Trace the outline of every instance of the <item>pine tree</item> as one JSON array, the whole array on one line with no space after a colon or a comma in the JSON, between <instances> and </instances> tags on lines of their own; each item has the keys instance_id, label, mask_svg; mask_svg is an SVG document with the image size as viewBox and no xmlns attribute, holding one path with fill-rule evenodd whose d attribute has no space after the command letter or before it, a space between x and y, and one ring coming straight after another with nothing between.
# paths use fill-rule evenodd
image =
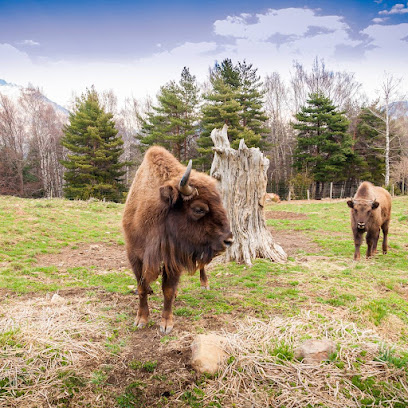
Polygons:
<instances>
[{"instance_id":1,"label":"pine tree","mask_svg":"<svg viewBox=\"0 0 408 408\"><path fill-rule=\"evenodd\" d=\"M217 63L210 72L210 78L211 90L204 97L207 101L202 110L202 131L198 140L199 150L201 154L201 162L208 168L212 160L212 142L210 138L211 131L215 128L221 129L225 123L228 127L228 137L232 147L237 148L240 141L243 137L248 147L265 147L266 129L264 125L267 119L262 110L262 101L263 97L262 84L255 68L244 61L234 66L230 59L224 59L221 64Z\"/></svg>"},{"instance_id":2,"label":"pine tree","mask_svg":"<svg viewBox=\"0 0 408 408\"><path fill-rule=\"evenodd\" d=\"M315 181L320 182L345 180L347 173L347 166L353 159L352 142L351 137L347 132L349 123L343 112L338 112L330 100L320 93L310 94L307 102L307 106L303 106L300 111L295 116L298 122L293 124L293 128L299 131L297 138L297 144L294 157L294 164L298 171L303 173L307 176L311 176Z\"/></svg>"},{"instance_id":3,"label":"pine tree","mask_svg":"<svg viewBox=\"0 0 408 408\"><path fill-rule=\"evenodd\" d=\"M384 181L385 166L384 141L384 134L385 126L383 122L375 115L369 109L365 108L360 113L357 119L357 125L355 131L354 151L360 158L359 164L355 171L356 176L361 180L368 180L378 185L382 185Z\"/></svg>"},{"instance_id":4,"label":"pine tree","mask_svg":"<svg viewBox=\"0 0 408 408\"><path fill-rule=\"evenodd\" d=\"M266 143L265 139L267 132L265 124L268 118L263 111L263 99L265 92L262 88L263 85L257 72L257 70L252 64L248 64L245 60L242 62L238 62L238 69L240 80L240 86L238 94L238 101L241 105L242 111L240 115L243 132L239 138L244 138L248 147L257 147L266 148ZM238 147L239 140L237 140L234 147Z\"/></svg>"},{"instance_id":5,"label":"pine tree","mask_svg":"<svg viewBox=\"0 0 408 408\"><path fill-rule=\"evenodd\" d=\"M180 83L179 81L181 99L184 107L184 111L182 115L182 130L184 134L184 155L183 160L186 161L192 157L193 151L192 143L197 139L198 121L199 116L198 109L200 99L199 88L197 82L196 77L192 75L187 67L184 67L181 76Z\"/></svg>"},{"instance_id":6,"label":"pine tree","mask_svg":"<svg viewBox=\"0 0 408 408\"><path fill-rule=\"evenodd\" d=\"M121 177L125 172L121 169L128 163L122 163L118 161L123 151L123 140L117 136L117 132L111 113L107 113L101 108L97 92L92 88L77 99L74 112L70 114L69 124L64 127L64 135L62 139L62 145L69 150L67 157L62 163L67 170L64 175L65 182L64 191L65 197L72 199L83 199L96 198L119 202L123 200L123 192L125 188L121 181Z\"/></svg>"},{"instance_id":7,"label":"pine tree","mask_svg":"<svg viewBox=\"0 0 408 408\"><path fill-rule=\"evenodd\" d=\"M202 119L201 124L202 130L199 138L197 142L199 147L197 149L200 154L200 158L196 161L204 165L203 169L209 169L212 159L213 153L212 149L213 145L210 135L214 128L222 129L225 123L228 127L228 137L230 142L236 139L242 129L240 125L240 118L239 113L241 109L239 102L237 100L237 89L231 85L217 66L210 74L210 81L213 89L203 97L208 101L202 108Z\"/></svg>"},{"instance_id":8,"label":"pine tree","mask_svg":"<svg viewBox=\"0 0 408 408\"><path fill-rule=\"evenodd\" d=\"M199 100L199 92L195 77L190 74L188 68L184 67L179 83L172 81L161 87L157 99L157 105L152 107L151 111L147 113L146 117L142 122L142 129L138 137L145 149L154 144L158 144L163 146L170 151L180 160L186 160L190 157L191 141L195 137L197 126L197 108Z\"/></svg>"}]
</instances>

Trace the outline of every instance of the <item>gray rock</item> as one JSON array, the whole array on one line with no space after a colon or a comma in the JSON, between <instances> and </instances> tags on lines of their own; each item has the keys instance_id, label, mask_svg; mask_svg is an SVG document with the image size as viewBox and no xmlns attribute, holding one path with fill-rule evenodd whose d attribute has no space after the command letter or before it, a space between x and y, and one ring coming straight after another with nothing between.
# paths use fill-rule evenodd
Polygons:
<instances>
[{"instance_id":1,"label":"gray rock","mask_svg":"<svg viewBox=\"0 0 408 408\"><path fill-rule=\"evenodd\" d=\"M213 375L217 372L220 366L227 358L227 353L223 350L226 343L226 338L215 334L208 334L206 335L202 334L197 336L192 344L192 366L197 372Z\"/></svg>"},{"instance_id":2,"label":"gray rock","mask_svg":"<svg viewBox=\"0 0 408 408\"><path fill-rule=\"evenodd\" d=\"M302 345L298 347L294 350L294 355L296 359L301 360L306 364L320 364L323 360L328 360L330 355L336 351L336 346L334 342L328 339L319 340L309 339Z\"/></svg>"}]
</instances>

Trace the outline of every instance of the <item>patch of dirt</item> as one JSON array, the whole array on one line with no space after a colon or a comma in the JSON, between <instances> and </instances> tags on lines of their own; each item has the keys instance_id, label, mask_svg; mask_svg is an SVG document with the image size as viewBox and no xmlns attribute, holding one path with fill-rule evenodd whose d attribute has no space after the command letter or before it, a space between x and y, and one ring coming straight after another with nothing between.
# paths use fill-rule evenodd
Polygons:
<instances>
[{"instance_id":1,"label":"patch of dirt","mask_svg":"<svg viewBox=\"0 0 408 408\"><path fill-rule=\"evenodd\" d=\"M308 218L307 214L293 212L285 211L266 211L265 214L266 219L284 219L301 220L306 219Z\"/></svg>"},{"instance_id":2,"label":"patch of dirt","mask_svg":"<svg viewBox=\"0 0 408 408\"><path fill-rule=\"evenodd\" d=\"M317 244L311 241L307 235L299 231L291 230L276 230L269 226L268 229L274 238L276 243L280 245L289 256L296 255L299 251L310 252L319 252L320 248ZM265 211L265 219L278 219L301 220L309 218L306 214L284 211Z\"/></svg>"},{"instance_id":3,"label":"patch of dirt","mask_svg":"<svg viewBox=\"0 0 408 408\"><path fill-rule=\"evenodd\" d=\"M271 233L276 243L280 245L289 256L295 256L299 251L310 252L319 252L320 248L317 244L312 241L307 235L299 231L289 230L275 230L271 227L268 227L268 229Z\"/></svg>"},{"instance_id":4,"label":"patch of dirt","mask_svg":"<svg viewBox=\"0 0 408 408\"><path fill-rule=\"evenodd\" d=\"M37 257L38 266L56 266L61 270L65 270L70 267L95 267L101 270L121 270L131 267L128 263L125 247L113 242L108 243L102 243L82 244L77 248L66 247L56 254L45 254Z\"/></svg>"}]
</instances>

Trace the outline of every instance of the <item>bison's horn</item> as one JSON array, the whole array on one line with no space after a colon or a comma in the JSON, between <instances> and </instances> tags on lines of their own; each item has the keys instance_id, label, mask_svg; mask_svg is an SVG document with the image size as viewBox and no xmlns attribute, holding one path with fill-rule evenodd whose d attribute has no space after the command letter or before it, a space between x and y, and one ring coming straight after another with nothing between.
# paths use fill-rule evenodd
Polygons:
<instances>
[{"instance_id":1,"label":"bison's horn","mask_svg":"<svg viewBox=\"0 0 408 408\"><path fill-rule=\"evenodd\" d=\"M190 186L189 187L188 182L192 168L192 160L190 160L188 164L187 168L183 176L180 181L179 186L178 188L181 194L188 196L192 194L195 190Z\"/></svg>"}]
</instances>

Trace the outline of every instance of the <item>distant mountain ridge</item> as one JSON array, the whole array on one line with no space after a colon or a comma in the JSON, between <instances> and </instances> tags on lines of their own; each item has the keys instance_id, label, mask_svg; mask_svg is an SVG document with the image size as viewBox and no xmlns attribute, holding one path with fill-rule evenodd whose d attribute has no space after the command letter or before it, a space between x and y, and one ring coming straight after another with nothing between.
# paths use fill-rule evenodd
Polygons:
<instances>
[{"instance_id":1,"label":"distant mountain ridge","mask_svg":"<svg viewBox=\"0 0 408 408\"><path fill-rule=\"evenodd\" d=\"M399 116L408 116L408 101L398 101L389 104L389 109L391 114Z\"/></svg>"},{"instance_id":2,"label":"distant mountain ridge","mask_svg":"<svg viewBox=\"0 0 408 408\"><path fill-rule=\"evenodd\" d=\"M11 83L9 83L3 79L0 79L0 93L7 96L13 100L17 101L21 94L21 90L25 89L24 87ZM44 101L50 104L59 112L67 116L69 115L69 111L65 108L43 95Z\"/></svg>"}]
</instances>

